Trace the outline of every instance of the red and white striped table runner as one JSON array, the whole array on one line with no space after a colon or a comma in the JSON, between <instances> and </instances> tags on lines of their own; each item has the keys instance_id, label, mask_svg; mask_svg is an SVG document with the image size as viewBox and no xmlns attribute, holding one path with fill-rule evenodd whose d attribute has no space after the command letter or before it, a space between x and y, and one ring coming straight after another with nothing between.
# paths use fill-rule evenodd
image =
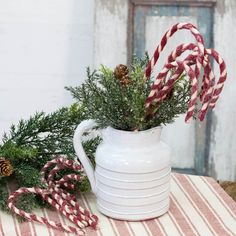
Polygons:
<instances>
[{"instance_id":1,"label":"red and white striped table runner","mask_svg":"<svg viewBox=\"0 0 236 236\"><path fill-rule=\"evenodd\" d=\"M139 222L129 222L114 220L100 214L96 209L95 196L91 193L80 196L80 202L84 207L89 209L100 218L100 230L96 231L88 229L87 236L163 236L167 235L172 236L183 236L185 235L192 236L196 235L209 236L217 235L222 236L230 236L236 235L236 204L212 178L178 174L172 174L171 187L171 206L168 213L156 219ZM13 217L0 211L0 236L69 236L74 235L50 229L40 224L30 222L20 223ZM46 216L50 219L58 222L70 224L67 220L55 211L41 210L37 214Z\"/></svg>"}]
</instances>

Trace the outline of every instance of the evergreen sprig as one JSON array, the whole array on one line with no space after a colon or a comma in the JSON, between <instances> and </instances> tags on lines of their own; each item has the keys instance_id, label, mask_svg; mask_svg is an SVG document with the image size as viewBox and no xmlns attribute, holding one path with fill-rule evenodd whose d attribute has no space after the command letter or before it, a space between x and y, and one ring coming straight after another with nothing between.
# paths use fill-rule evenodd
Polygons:
<instances>
[{"instance_id":1,"label":"evergreen sprig","mask_svg":"<svg viewBox=\"0 0 236 236\"><path fill-rule=\"evenodd\" d=\"M86 119L91 118L96 120L100 128L111 126L118 129L125 130L145 130L157 126L173 122L178 115L186 112L190 96L190 86L184 75L176 82L171 92L164 101L159 104L151 104L153 109L150 116L145 108L145 101L150 91L153 79L147 80L144 79L144 70L149 60L148 56L144 59L134 58L132 65L128 68L128 73L119 80L111 69L104 66L98 71L87 71L87 80L79 87L71 87L67 88L77 100L78 102L69 107L62 108L50 114L46 114L42 112L37 113L27 120L20 120L17 125L12 125L9 132L5 133L0 148L0 156L10 161L13 168L13 173L10 177L0 176L0 209L7 211L8 186L15 185L16 188L21 187L34 187L38 186L43 187L40 177L40 170L46 163L57 155L63 154L70 158L75 158L75 154L72 141L75 128L80 122ZM20 209L29 211L36 207L49 206L37 196L30 194L28 195L22 195L17 203ZM97 146L101 141L100 137L84 142L84 148L90 159L95 166L94 155ZM84 191L88 190L90 186L88 180L84 179L81 183L77 184L77 190ZM65 169L57 173L58 179L67 173Z\"/></svg>"},{"instance_id":2,"label":"evergreen sprig","mask_svg":"<svg viewBox=\"0 0 236 236\"><path fill-rule=\"evenodd\" d=\"M135 130L145 130L156 126L163 125L173 122L175 118L181 114L186 112L190 96L190 86L184 75L176 82L170 95L164 101L157 105L153 104L156 110L152 116L147 116L147 111L145 108L145 101L149 94L153 79L148 80L144 79L144 74L145 68L149 60L147 56L144 60L135 58L129 69L130 82L125 87L115 76L114 71L102 65L99 71L93 71L87 70L87 79L80 87L67 87L66 89L70 91L73 97L77 99L78 102L84 104L86 116L97 121L100 127L112 126L113 128L130 131Z\"/></svg>"},{"instance_id":3,"label":"evergreen sprig","mask_svg":"<svg viewBox=\"0 0 236 236\"><path fill-rule=\"evenodd\" d=\"M72 159L75 158L75 154L72 141L75 128L82 120L86 119L83 106L74 103L72 106L62 108L50 114L46 114L43 112L38 113L26 120L20 120L18 125L12 125L9 132L4 134L3 142L0 146L0 156L10 161L10 162L13 167L13 174L9 177L0 176L0 210L7 210L7 199L9 195L7 185L11 186L13 182L14 188L25 187L44 187L40 179L40 170L46 163L57 155L62 154ZM28 211L38 207L49 206L39 197L32 194L22 195L17 203L19 208ZM83 143L86 152L93 163L94 163L94 154L97 146L100 142L100 138L94 138ZM77 190L84 191L88 190L90 187L88 180L84 179L81 183L77 184ZM59 179L65 172L62 171L57 174Z\"/></svg>"}]
</instances>

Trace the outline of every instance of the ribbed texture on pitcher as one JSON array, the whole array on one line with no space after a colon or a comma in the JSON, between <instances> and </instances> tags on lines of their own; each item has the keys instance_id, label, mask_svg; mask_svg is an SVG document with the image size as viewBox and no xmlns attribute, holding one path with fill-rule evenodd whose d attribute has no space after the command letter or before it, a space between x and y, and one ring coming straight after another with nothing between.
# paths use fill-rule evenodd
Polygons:
<instances>
[{"instance_id":1,"label":"ribbed texture on pitcher","mask_svg":"<svg viewBox=\"0 0 236 236\"><path fill-rule=\"evenodd\" d=\"M162 215L168 210L169 206L170 178L170 150L167 145L160 141L161 131L161 127L154 128L149 130L133 132L117 130L109 127L103 131L103 141L98 147L96 153L96 167L95 172L97 204L99 210L106 215L117 219L128 220L141 220L153 218Z\"/></svg>"},{"instance_id":2,"label":"ribbed texture on pitcher","mask_svg":"<svg viewBox=\"0 0 236 236\"><path fill-rule=\"evenodd\" d=\"M95 172L97 195L97 205L99 210L106 215L117 219L128 220L141 220L153 218L162 215L168 210L169 206L170 178L170 167L168 166L162 169L147 173L141 174L125 173L110 171L99 166L98 165Z\"/></svg>"}]
</instances>

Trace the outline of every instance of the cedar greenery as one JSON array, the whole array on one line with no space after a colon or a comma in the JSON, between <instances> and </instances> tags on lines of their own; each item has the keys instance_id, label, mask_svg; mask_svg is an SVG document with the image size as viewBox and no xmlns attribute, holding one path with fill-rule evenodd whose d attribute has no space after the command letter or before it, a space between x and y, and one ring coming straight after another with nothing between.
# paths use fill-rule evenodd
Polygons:
<instances>
[{"instance_id":1,"label":"cedar greenery","mask_svg":"<svg viewBox=\"0 0 236 236\"><path fill-rule=\"evenodd\" d=\"M12 125L8 134L4 134L2 142L0 145L0 158L8 160L13 168L13 173L9 176L0 176L0 209L8 211L7 205L8 191L7 186L15 185L16 188L21 187L43 187L40 178L40 170L46 163L57 155L65 155L69 158L73 159L75 155L72 141L75 127L83 120L91 118L96 120L100 128L111 126L118 129L125 130L145 130L159 125L163 125L173 122L176 117L180 114L186 112L188 103L190 98L190 86L184 75L176 82L173 89L164 101L160 105L152 104L149 110L146 110L144 105L154 79L144 80L144 70L149 59L146 55L144 60L134 58L133 64L128 68L122 64L114 71L104 66L98 71L91 72L88 68L88 78L81 86L73 88L69 87L67 88L78 101L71 106L62 108L50 114L46 114L43 112L38 113L26 120L20 120L17 126ZM38 197L32 194L27 194L20 197L17 203L18 207L23 210L28 211L38 207L50 206ZM95 166L94 157L95 150L101 140L100 137L84 142L84 149ZM86 179L77 185L77 190L85 191L91 188L87 179ZM67 172L63 170L58 173L58 178Z\"/></svg>"},{"instance_id":2,"label":"cedar greenery","mask_svg":"<svg viewBox=\"0 0 236 236\"><path fill-rule=\"evenodd\" d=\"M148 80L144 79L144 70L149 59L146 55L145 59L134 58L133 62L129 69L129 75L122 80L116 76L117 73L103 65L99 71L93 71L87 70L87 79L80 87L67 87L66 89L72 93L73 97L77 99L78 102L84 104L86 116L97 121L100 127L112 126L113 128L130 131L135 130L144 130L161 125L165 125L174 121L175 118L187 111L187 107L190 97L190 85L183 74L181 77L175 84L173 89L164 101L157 105L154 103L149 110L145 110L145 101L150 91L153 79ZM150 109L155 109L155 114L150 116L151 110ZM128 84L127 78L130 80Z\"/></svg>"},{"instance_id":3,"label":"cedar greenery","mask_svg":"<svg viewBox=\"0 0 236 236\"><path fill-rule=\"evenodd\" d=\"M40 170L46 163L48 161L57 155L63 154L70 158L74 158L75 154L72 140L75 128L82 120L86 119L83 107L77 104L74 104L67 108L62 108L50 114L46 114L42 112L38 113L26 120L20 120L17 126L12 125L8 134L4 134L3 142L0 146L0 157L3 157L10 162L13 167L13 173L10 177L4 176L0 176L0 209L7 211L7 201L8 195L7 184L11 186L12 184L17 188L24 186L25 187L43 187L40 178ZM33 210L31 209L49 205L44 202L39 197L32 194L29 194L20 196L17 206L21 209L28 211ZM84 142L84 147L86 152L94 164L94 157L93 155L100 140L99 137L91 140ZM86 179L77 185L77 190L84 191L88 190L90 187L88 180ZM57 174L59 178L64 172L62 171Z\"/></svg>"}]
</instances>

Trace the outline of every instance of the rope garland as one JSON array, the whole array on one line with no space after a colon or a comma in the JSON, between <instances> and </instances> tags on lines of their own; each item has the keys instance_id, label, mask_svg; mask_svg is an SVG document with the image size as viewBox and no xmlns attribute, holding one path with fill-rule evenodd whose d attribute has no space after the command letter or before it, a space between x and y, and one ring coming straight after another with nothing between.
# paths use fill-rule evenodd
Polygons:
<instances>
[{"instance_id":1,"label":"rope garland","mask_svg":"<svg viewBox=\"0 0 236 236\"><path fill-rule=\"evenodd\" d=\"M82 167L71 160L66 159L61 157L48 161L41 171L42 181L48 188L43 189L35 187L36 188L27 188L23 187L12 193L11 194L8 199L8 206L11 211L20 216L31 221L35 221L39 223L44 224L55 229L61 230L70 233L74 233L77 235L85 235L85 231L84 228L90 226L95 229L99 228L98 227L98 217L92 214L87 210L82 208L76 200L76 197L67 192L65 189L74 189L75 185L70 183L71 180L76 181L81 181L84 175L71 174L63 176L62 178L56 181L55 178L56 173L60 170L67 168L71 169L75 171L83 171ZM44 217L40 217L32 213L28 213L24 211L17 208L14 203L21 194L26 194L31 193L39 195L47 202L60 212L77 227L66 225L49 220ZM53 165L55 165L49 172L46 179L46 174Z\"/></svg>"}]
</instances>

